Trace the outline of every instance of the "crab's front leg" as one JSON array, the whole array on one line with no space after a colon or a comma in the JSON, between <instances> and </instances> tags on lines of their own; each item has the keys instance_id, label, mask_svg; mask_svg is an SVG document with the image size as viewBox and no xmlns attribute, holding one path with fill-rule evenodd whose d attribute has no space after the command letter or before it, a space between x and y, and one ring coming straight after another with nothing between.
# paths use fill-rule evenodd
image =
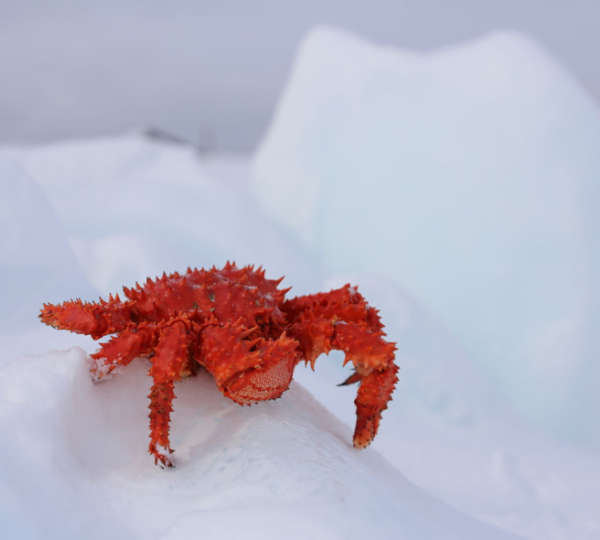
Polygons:
<instances>
[{"instance_id":1,"label":"crab's front leg","mask_svg":"<svg viewBox=\"0 0 600 540\"><path fill-rule=\"evenodd\" d=\"M357 409L357 421L353 441L354 446L361 449L369 445L377 433L382 412L386 409L398 380L397 373L399 369L392 361L387 369L380 371L374 370L362 379L355 402Z\"/></svg>"},{"instance_id":2,"label":"crab's front leg","mask_svg":"<svg viewBox=\"0 0 600 540\"><path fill-rule=\"evenodd\" d=\"M332 348L342 350L346 353L345 363L352 361L357 372L342 384L361 382L355 402L357 410L357 421L353 439L354 446L362 449L369 445L377 434L382 413L387 407L398 380L397 374L399 369L394 362L395 344L384 341L379 332L374 332L365 326L351 323L347 324L335 324Z\"/></svg>"},{"instance_id":3,"label":"crab's front leg","mask_svg":"<svg viewBox=\"0 0 600 540\"><path fill-rule=\"evenodd\" d=\"M398 368L394 362L396 345L384 339L383 327L376 312L355 289L348 285L343 288L324 293L296 298L286 302L284 309L288 316L292 336L298 340L305 360L313 366L318 356L333 349L344 351L346 355L344 364L351 361L357 371L342 384L361 383L355 403L357 408L357 422L353 440L355 448L365 448L371 442L377 433L382 412L386 409L398 380L397 374Z\"/></svg>"},{"instance_id":4,"label":"crab's front leg","mask_svg":"<svg viewBox=\"0 0 600 540\"><path fill-rule=\"evenodd\" d=\"M174 382L181 379L181 374L189 372L190 367L189 346L191 339L191 335L188 321L181 319L174 319L165 324L161 329L154 355L152 359L152 366L149 372L153 379L153 385L149 395L150 401L150 438L149 451L154 457L156 463L160 462L162 466L171 467L175 464L169 456L173 451L170 446L169 434L170 416L173 409L172 402L175 397L174 392Z\"/></svg>"}]
</instances>

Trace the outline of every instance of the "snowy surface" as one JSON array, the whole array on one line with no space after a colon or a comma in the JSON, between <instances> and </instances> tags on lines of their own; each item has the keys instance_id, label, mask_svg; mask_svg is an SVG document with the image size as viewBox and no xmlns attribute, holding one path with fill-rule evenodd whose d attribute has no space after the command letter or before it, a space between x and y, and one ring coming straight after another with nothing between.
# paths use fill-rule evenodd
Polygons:
<instances>
[{"instance_id":1,"label":"snowy surface","mask_svg":"<svg viewBox=\"0 0 600 540\"><path fill-rule=\"evenodd\" d=\"M359 265L326 265L320 252L263 213L248 183L249 160L202 157L189 148L132 135L30 148L6 148L0 158L0 261L2 304L0 308L0 429L4 436L0 456L0 529L2 536L25 538L278 538L493 539L521 537L543 540L591 540L600 538L598 495L600 456L596 450L552 438L511 408L495 388L496 382L460 344L460 336L392 275L385 277ZM315 373L299 365L292 388L279 400L243 409L220 395L207 375L179 383L171 435L178 467L164 472L147 455L149 378L143 361L135 362L111 379L94 385L88 375L88 356L97 346L91 339L46 328L36 320L40 303L80 297L91 300L150 276L193 266L222 265L227 259L264 265L270 278L286 276L283 286L293 286L292 295L313 292L352 282L381 313L390 339L399 343L400 383L373 445L362 452L351 448L355 388L335 388L348 374L338 353L319 359ZM272 202L262 193L261 206L294 205L274 189ZM592 405L581 413L584 423L596 417ZM317 217L324 223L334 209L326 206ZM387 194L373 176L373 187L383 199ZM533 385L532 400L546 389ZM479 312L470 313L473 324L478 324ZM378 209L365 208L375 220Z\"/></svg>"},{"instance_id":2,"label":"snowy surface","mask_svg":"<svg viewBox=\"0 0 600 540\"><path fill-rule=\"evenodd\" d=\"M476 42L427 54L402 52L369 44L348 34L321 27L310 34L300 48L293 72L273 122L256 159L254 190L266 212L293 233L331 271L366 271L393 278L438 316L515 407L551 432L600 448L600 397L595 383L600 377L598 326L600 322L600 257L598 208L600 204L600 110L554 60L528 38L512 33L496 33Z\"/></svg>"},{"instance_id":3,"label":"snowy surface","mask_svg":"<svg viewBox=\"0 0 600 540\"><path fill-rule=\"evenodd\" d=\"M441 538L466 539L506 539L513 538L458 513L415 486L376 452L358 452L348 444L352 430L337 420L296 383L282 401L245 409L222 397L207 374L179 384L171 439L177 449L177 468L167 471L155 467L144 450L147 442L147 409L144 397L149 391L150 378L144 375L148 367L138 362L108 384L94 385L89 378L85 353L77 347L68 351L21 359L2 371L0 378L1 409L0 426L13 436L3 444L2 457L13 465L0 471L3 533L8 537L109 538L280 538L284 529L286 538L362 538L367 533L381 538L418 539Z\"/></svg>"}]
</instances>

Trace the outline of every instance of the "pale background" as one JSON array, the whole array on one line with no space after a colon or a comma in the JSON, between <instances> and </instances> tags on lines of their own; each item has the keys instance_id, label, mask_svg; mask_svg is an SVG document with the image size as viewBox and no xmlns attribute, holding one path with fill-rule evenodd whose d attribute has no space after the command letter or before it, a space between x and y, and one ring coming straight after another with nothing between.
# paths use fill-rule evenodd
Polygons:
<instances>
[{"instance_id":1,"label":"pale background","mask_svg":"<svg viewBox=\"0 0 600 540\"><path fill-rule=\"evenodd\" d=\"M298 42L311 26L325 23L351 30L375 42L419 50L426 50L475 38L495 29L512 29L531 35L559 60L599 100L600 93L600 3L590 0L372 0L365 2L337 0L304 0L296 3L277 0L234 1L230 0L186 0L162 1L0 0L0 143L29 143L121 133L137 127L156 126L211 151L252 151L264 133L289 70Z\"/></svg>"}]
</instances>

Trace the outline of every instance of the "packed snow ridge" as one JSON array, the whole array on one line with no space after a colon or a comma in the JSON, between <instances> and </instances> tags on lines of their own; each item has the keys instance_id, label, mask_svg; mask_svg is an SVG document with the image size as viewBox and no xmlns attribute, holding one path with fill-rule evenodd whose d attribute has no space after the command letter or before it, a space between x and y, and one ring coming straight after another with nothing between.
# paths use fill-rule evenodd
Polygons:
<instances>
[{"instance_id":1,"label":"packed snow ridge","mask_svg":"<svg viewBox=\"0 0 600 540\"><path fill-rule=\"evenodd\" d=\"M93 385L87 371L86 354L78 347L68 351L23 358L3 370L0 379L2 402L2 432L13 434L3 445L3 458L13 465L1 471L3 495L10 495L2 530L18 534L26 529L42 537L123 537L195 538L200 533L205 538L276 538L283 534L288 538L361 538L370 533L382 538L513 538L446 506L411 483L375 451L359 452L349 444L352 432L296 383L283 399L247 408L224 399L206 373L178 385L172 431L177 467L171 472L155 467L147 452L147 409L144 397L149 391L148 366L139 361L111 380ZM29 490L35 485L42 486L32 500Z\"/></svg>"}]
</instances>

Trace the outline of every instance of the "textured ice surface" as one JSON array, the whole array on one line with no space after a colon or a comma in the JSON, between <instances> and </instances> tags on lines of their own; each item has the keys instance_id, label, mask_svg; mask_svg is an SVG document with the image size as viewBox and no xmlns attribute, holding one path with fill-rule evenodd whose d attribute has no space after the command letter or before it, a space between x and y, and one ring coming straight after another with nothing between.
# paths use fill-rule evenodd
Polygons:
<instances>
[{"instance_id":1,"label":"textured ice surface","mask_svg":"<svg viewBox=\"0 0 600 540\"><path fill-rule=\"evenodd\" d=\"M303 44L272 124L256 158L253 189L265 211L295 234L326 266L335 271L369 271L393 278L434 312L517 408L543 426L566 437L600 445L600 399L594 382L600 379L600 364L596 360L600 317L598 219L600 199L600 115L594 103L546 53L525 37L510 33L495 34L466 45L427 54L416 54L374 46L347 34L323 28L312 32Z\"/></svg>"}]
</instances>

